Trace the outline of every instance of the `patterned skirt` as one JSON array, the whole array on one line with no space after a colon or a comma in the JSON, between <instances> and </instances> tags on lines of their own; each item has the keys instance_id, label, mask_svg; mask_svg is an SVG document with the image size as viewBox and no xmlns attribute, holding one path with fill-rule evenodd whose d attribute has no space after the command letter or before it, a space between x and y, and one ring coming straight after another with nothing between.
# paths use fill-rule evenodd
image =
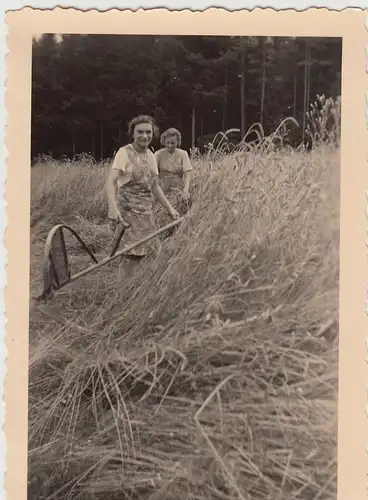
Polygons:
<instances>
[{"instance_id":1,"label":"patterned skirt","mask_svg":"<svg viewBox=\"0 0 368 500\"><path fill-rule=\"evenodd\" d=\"M191 205L191 199L187 202L182 199L182 191L177 189L172 189L164 193L166 197L175 210L182 216L186 214L189 209ZM156 203L154 212L157 225L161 228L172 221L166 210L160 203ZM170 236L175 233L177 227L175 227L163 233L161 239Z\"/></svg>"},{"instance_id":2,"label":"patterned skirt","mask_svg":"<svg viewBox=\"0 0 368 500\"><path fill-rule=\"evenodd\" d=\"M124 247L128 246L144 238L157 230L157 226L153 210L153 200L151 192L147 187L138 185L131 186L127 185L118 189L117 198L119 208L124 219L130 226L126 229L122 239L121 245ZM147 242L132 249L127 255L143 257L157 252L159 245L159 239L156 237Z\"/></svg>"}]
</instances>

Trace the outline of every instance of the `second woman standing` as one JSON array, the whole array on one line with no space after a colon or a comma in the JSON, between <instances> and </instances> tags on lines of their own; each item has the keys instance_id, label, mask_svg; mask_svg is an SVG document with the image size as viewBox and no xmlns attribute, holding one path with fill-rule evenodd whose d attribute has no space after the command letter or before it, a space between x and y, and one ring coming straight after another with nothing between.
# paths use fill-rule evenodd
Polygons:
<instances>
[{"instance_id":1,"label":"second woman standing","mask_svg":"<svg viewBox=\"0 0 368 500\"><path fill-rule=\"evenodd\" d=\"M176 128L168 128L161 136L161 145L164 147L155 153L160 179L160 184L166 196L179 213L183 214L187 211L190 200L190 195L189 191L191 178L192 166L187 152L180 148L181 144L181 134Z\"/></svg>"}]
</instances>

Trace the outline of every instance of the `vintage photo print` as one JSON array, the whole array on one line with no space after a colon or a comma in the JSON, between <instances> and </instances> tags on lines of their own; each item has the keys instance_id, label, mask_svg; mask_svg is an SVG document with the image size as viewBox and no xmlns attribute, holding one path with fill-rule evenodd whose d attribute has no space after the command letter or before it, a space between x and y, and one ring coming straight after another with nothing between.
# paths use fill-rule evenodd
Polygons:
<instances>
[{"instance_id":1,"label":"vintage photo print","mask_svg":"<svg viewBox=\"0 0 368 500\"><path fill-rule=\"evenodd\" d=\"M364 317L366 133L365 114L365 17L363 11L312 9L302 12L265 10L230 12L215 8L203 12L137 11L26 10L8 13L7 150L8 255L6 421L8 498L51 500L205 500L345 500L364 497L365 479Z\"/></svg>"}]
</instances>

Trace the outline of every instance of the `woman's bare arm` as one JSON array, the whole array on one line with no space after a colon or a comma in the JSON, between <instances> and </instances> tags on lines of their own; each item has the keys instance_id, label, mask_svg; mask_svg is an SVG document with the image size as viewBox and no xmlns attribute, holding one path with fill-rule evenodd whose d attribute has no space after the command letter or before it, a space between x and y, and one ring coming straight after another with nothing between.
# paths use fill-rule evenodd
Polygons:
<instances>
[{"instance_id":1,"label":"woman's bare arm","mask_svg":"<svg viewBox=\"0 0 368 500\"><path fill-rule=\"evenodd\" d=\"M116 197L117 181L121 175L121 171L113 168L110 172L105 185L105 190L107 198L108 204L108 218L114 221L122 223L126 228L129 227L129 223L124 220L117 203Z\"/></svg>"},{"instance_id":2,"label":"woman's bare arm","mask_svg":"<svg viewBox=\"0 0 368 500\"><path fill-rule=\"evenodd\" d=\"M105 190L107 198L109 211L119 211L117 203L116 196L117 183L120 176L120 171L116 169L112 169L109 173L105 185Z\"/></svg>"},{"instance_id":3,"label":"woman's bare arm","mask_svg":"<svg viewBox=\"0 0 368 500\"><path fill-rule=\"evenodd\" d=\"M183 175L183 180L184 186L183 190L185 194L189 194L190 183L191 179L191 171L187 170L189 171L185 171Z\"/></svg>"},{"instance_id":4,"label":"woman's bare arm","mask_svg":"<svg viewBox=\"0 0 368 500\"><path fill-rule=\"evenodd\" d=\"M191 178L192 165L188 154L185 150L183 153L183 181L184 185L183 190L184 194L189 195L189 190Z\"/></svg>"}]
</instances>

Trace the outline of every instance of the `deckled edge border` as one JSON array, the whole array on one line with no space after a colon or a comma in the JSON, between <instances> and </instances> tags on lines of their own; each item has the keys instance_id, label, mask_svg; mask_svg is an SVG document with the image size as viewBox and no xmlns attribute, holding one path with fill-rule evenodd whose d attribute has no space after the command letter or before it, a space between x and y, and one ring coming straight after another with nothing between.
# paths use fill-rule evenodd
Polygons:
<instances>
[{"instance_id":1,"label":"deckled edge border","mask_svg":"<svg viewBox=\"0 0 368 500\"><path fill-rule=\"evenodd\" d=\"M5 199L7 164L8 154L5 144L5 133L7 121L7 112L5 106L5 98L7 77L6 68L6 60L8 56L7 42L8 36L8 27L5 21L5 11L3 11L1 22L4 34L1 38L0 45L0 60L3 71L0 70L2 90L0 96L0 107L3 111L1 121L1 127L0 134L2 145L0 149L0 498L6 500L5 482L6 466L6 439L4 427L5 427L5 384L7 351L5 339L7 322L5 312L5 291L7 283L6 276L7 252L5 245L5 233L7 225L7 214L6 210L7 204Z\"/></svg>"},{"instance_id":2,"label":"deckled edge border","mask_svg":"<svg viewBox=\"0 0 368 500\"><path fill-rule=\"evenodd\" d=\"M4 34L0 43L0 58L2 62L1 82L3 87L0 99L0 109L4 110L0 135L3 146L0 153L0 190L1 194L0 207L0 300L0 347L4 346L0 350L0 449L1 453L0 460L0 498L6 500L5 482L6 466L6 442L4 429L6 408L4 399L7 351L5 342L7 322L5 312L5 291L7 283L6 277L7 257L7 251L4 243L7 224L7 204L5 199L6 187L6 178L8 154L5 145L5 141L8 115L5 105L6 84L7 80L6 65L6 60L9 54L7 40L9 35L7 25L5 21L5 9L1 21L4 28ZM113 7L106 9L101 9L93 7L83 9L70 6L58 6L41 8L25 5L19 9L7 9L7 12L11 12L23 10L51 11L59 9L66 10L75 10L83 12L94 11L104 13L116 10L122 10L134 12L157 10L172 12L178 12L189 11L195 13L202 13L207 10L218 9L229 12L262 10L291 11L303 12L312 9L326 10L340 12L347 10L357 10L366 11L361 7L348 6L340 9L322 6L310 6L302 8L287 7L280 9L271 6L261 7L230 9L223 6L210 6L200 9L183 8L178 9L159 6L143 8L139 7ZM366 57L366 74L368 78L368 15L366 21L367 40L365 49ZM366 95L366 107L365 111L367 134L367 146L368 144L368 85L365 95ZM368 317L368 276L366 277L365 311ZM366 198L366 217L368 221L368 185L365 190ZM367 400L365 411L368 419L368 379L366 384ZM365 245L368 249L368 227L367 225ZM366 351L367 355L366 362L368 362L368 332L366 342ZM365 448L368 456L368 436L367 434ZM368 148L366 160L368 166ZM368 470L366 476L368 477Z\"/></svg>"},{"instance_id":3,"label":"deckled edge border","mask_svg":"<svg viewBox=\"0 0 368 500\"><path fill-rule=\"evenodd\" d=\"M366 155L365 166L368 167L368 15L366 15L366 21L365 23L366 31L365 58L365 77L366 75L365 84L365 104L366 138L365 142L367 146ZM365 312L368 317L368 277L366 274L366 285L365 308ZM366 381L366 403L365 410L366 418L368 418L368 378ZM366 213L366 218L368 221L368 186L366 185L365 194L366 204L365 215ZM365 339L366 351L365 362L368 363L368 331ZM365 451L368 456L368 435L366 432L365 441ZM366 226L366 231L365 248L368 249L368 226ZM366 486L367 498L368 496L368 469L366 475Z\"/></svg>"}]
</instances>

